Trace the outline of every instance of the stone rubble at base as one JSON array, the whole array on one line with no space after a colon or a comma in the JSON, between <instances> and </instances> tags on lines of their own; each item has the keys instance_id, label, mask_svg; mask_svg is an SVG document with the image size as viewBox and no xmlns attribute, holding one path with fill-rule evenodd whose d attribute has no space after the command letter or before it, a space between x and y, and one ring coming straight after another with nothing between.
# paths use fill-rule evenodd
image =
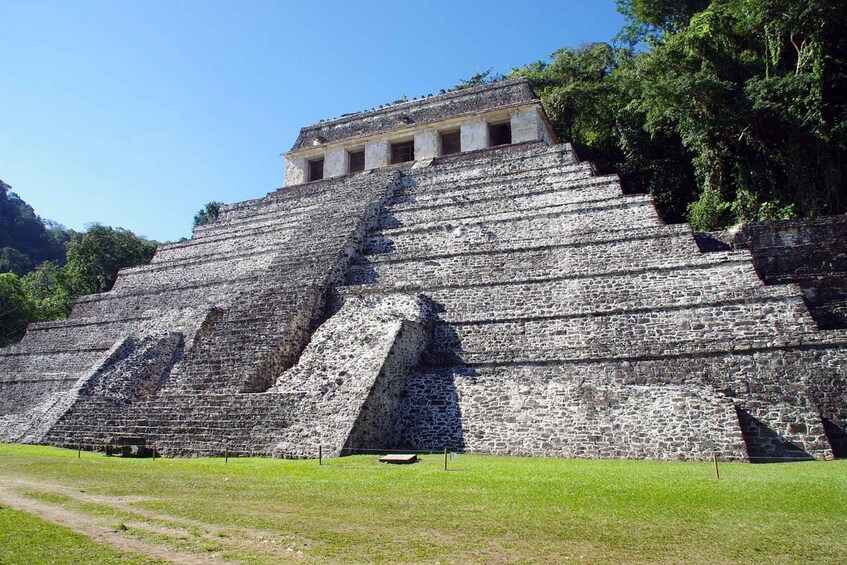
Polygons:
<instances>
[{"instance_id":1,"label":"stone rubble at base","mask_svg":"<svg viewBox=\"0 0 847 565\"><path fill-rule=\"evenodd\" d=\"M569 145L558 145L526 80L516 80L399 104L306 127L287 156L286 187L261 198L223 207L216 223L196 228L191 240L161 246L149 265L123 270L111 292L80 298L68 320L31 325L21 344L0 351L0 441L100 448L112 436L142 437L162 455L255 455L289 457L330 456L370 449L418 449L535 456L704 460L716 453L729 460L828 459L846 452L847 395L846 218L747 226L731 234L693 235L687 225L663 225L647 195L623 195L618 177L597 175L590 164L580 162ZM393 141L414 140L414 161L388 164ZM487 125L510 125L512 143L489 148ZM461 152L440 156L439 133L459 130ZM365 150L365 172L346 174L350 151ZM307 162L323 158L324 179L306 182Z\"/></svg>"}]
</instances>

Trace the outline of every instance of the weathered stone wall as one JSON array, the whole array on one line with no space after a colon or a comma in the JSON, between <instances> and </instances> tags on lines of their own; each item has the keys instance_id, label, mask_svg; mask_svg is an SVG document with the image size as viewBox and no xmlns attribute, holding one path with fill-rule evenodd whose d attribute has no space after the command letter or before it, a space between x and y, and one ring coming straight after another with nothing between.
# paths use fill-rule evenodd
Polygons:
<instances>
[{"instance_id":1,"label":"weathered stone wall","mask_svg":"<svg viewBox=\"0 0 847 565\"><path fill-rule=\"evenodd\" d=\"M800 285L805 300L813 317L822 329L847 329L847 216L828 217L798 220L749 223L723 233L698 234L698 244L707 251L719 248L747 249L752 254L754 267L766 285L791 283Z\"/></svg>"},{"instance_id":2,"label":"weathered stone wall","mask_svg":"<svg viewBox=\"0 0 847 565\"><path fill-rule=\"evenodd\" d=\"M432 342L423 357L424 365L412 374L398 434L412 447L435 449L446 447L482 452L564 456L705 459L715 452L732 459L829 458L845 421L845 368L847 333L819 332L796 285L764 286L753 268L749 251L728 249L702 254L687 226L663 226L648 197L623 195L616 177L596 177L590 167L577 161L568 147L545 148L542 144L516 144L484 152L444 157L406 172L402 191L385 210L350 270L340 296L401 291L424 293L431 301L436 319Z\"/></svg>"},{"instance_id":3,"label":"weathered stone wall","mask_svg":"<svg viewBox=\"0 0 847 565\"><path fill-rule=\"evenodd\" d=\"M706 387L652 384L648 386L627 385L589 378L574 378L561 374L555 375L536 366L469 369L462 371L437 369L416 373L410 384L410 402L399 425L410 446L433 449L444 448L527 456L675 459L686 460L706 459L717 452L725 459L746 460L746 450L732 401Z\"/></svg>"}]
</instances>

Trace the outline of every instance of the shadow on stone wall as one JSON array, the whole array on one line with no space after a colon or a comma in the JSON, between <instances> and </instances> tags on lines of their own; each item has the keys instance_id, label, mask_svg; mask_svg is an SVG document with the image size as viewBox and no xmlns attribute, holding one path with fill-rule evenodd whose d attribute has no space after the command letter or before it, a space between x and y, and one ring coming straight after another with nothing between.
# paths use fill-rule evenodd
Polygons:
<instances>
[{"instance_id":1,"label":"shadow on stone wall","mask_svg":"<svg viewBox=\"0 0 847 565\"><path fill-rule=\"evenodd\" d=\"M747 411L735 405L744 441L746 445L749 458L751 463L771 463L793 461L809 461L814 459L807 451L783 437Z\"/></svg>"},{"instance_id":2,"label":"shadow on stone wall","mask_svg":"<svg viewBox=\"0 0 847 565\"><path fill-rule=\"evenodd\" d=\"M474 378L478 375L475 368L463 366L445 367L441 363L433 364L432 349L434 344L430 344L429 350L424 352L421 365L409 375L405 397L398 420L398 437L402 439L399 448L414 450L426 450L439 451L446 449L453 451L464 451L465 443L459 392L456 386L456 379ZM452 333L451 340L455 345L449 356L459 358L462 347L459 338L451 326L443 321L437 313L443 312L443 306L431 300L430 305L436 325L440 326L442 332Z\"/></svg>"},{"instance_id":3,"label":"shadow on stone wall","mask_svg":"<svg viewBox=\"0 0 847 565\"><path fill-rule=\"evenodd\" d=\"M821 330L847 329L847 230L847 220L844 215L783 221L756 222L742 225L723 232L695 233L694 237L700 251L704 253L719 251L748 250L751 254L753 265L760 279L767 285L795 283L801 287L804 300L813 318Z\"/></svg>"},{"instance_id":4,"label":"shadow on stone wall","mask_svg":"<svg viewBox=\"0 0 847 565\"><path fill-rule=\"evenodd\" d=\"M847 458L847 432L845 429L829 419L822 417L821 419L827 436L829 440L835 457L838 458Z\"/></svg>"},{"instance_id":5,"label":"shadow on stone wall","mask_svg":"<svg viewBox=\"0 0 847 565\"><path fill-rule=\"evenodd\" d=\"M439 451L446 449L453 451L464 451L465 443L459 394L455 384L457 378L473 378L477 372L471 368L440 369L429 367L421 367L410 375L407 384L407 392L398 421L398 437L403 438L397 448L412 450L424 450Z\"/></svg>"}]
</instances>

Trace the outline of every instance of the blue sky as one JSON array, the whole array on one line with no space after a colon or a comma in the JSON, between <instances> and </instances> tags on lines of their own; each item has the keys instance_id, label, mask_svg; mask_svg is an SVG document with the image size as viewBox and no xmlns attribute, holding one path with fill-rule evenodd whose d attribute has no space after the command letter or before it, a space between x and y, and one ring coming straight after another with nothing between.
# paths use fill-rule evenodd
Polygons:
<instances>
[{"instance_id":1,"label":"blue sky","mask_svg":"<svg viewBox=\"0 0 847 565\"><path fill-rule=\"evenodd\" d=\"M278 155L291 147L301 126L397 100L435 93L492 66L498 73L543 58L563 46L611 39L623 23L611 0L528 2L419 2L153 1L135 2L0 0L0 78L0 177L43 216L80 231L89 221L122 227L160 241L189 237L193 214L208 201L234 202L262 196L282 185L284 160Z\"/></svg>"}]
</instances>

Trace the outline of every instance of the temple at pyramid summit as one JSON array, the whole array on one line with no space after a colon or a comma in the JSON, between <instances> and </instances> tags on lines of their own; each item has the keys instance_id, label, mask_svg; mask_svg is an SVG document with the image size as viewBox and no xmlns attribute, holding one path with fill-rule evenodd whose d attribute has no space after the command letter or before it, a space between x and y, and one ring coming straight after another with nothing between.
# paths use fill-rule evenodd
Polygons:
<instances>
[{"instance_id":1,"label":"temple at pyramid summit","mask_svg":"<svg viewBox=\"0 0 847 565\"><path fill-rule=\"evenodd\" d=\"M772 461L832 458L847 455L847 218L745 225L723 234L693 234L688 225L665 225L647 194L624 195L618 176L600 175L555 134L527 79L514 79L393 104L304 127L285 159L285 186L258 199L222 206L217 221L196 228L190 240L160 246L149 265L122 270L110 292L79 298L68 320L32 324L20 344L0 350L0 441L102 449L111 442L141 442L165 456L250 455L297 458L404 449L552 457L706 460Z\"/></svg>"}]
</instances>

